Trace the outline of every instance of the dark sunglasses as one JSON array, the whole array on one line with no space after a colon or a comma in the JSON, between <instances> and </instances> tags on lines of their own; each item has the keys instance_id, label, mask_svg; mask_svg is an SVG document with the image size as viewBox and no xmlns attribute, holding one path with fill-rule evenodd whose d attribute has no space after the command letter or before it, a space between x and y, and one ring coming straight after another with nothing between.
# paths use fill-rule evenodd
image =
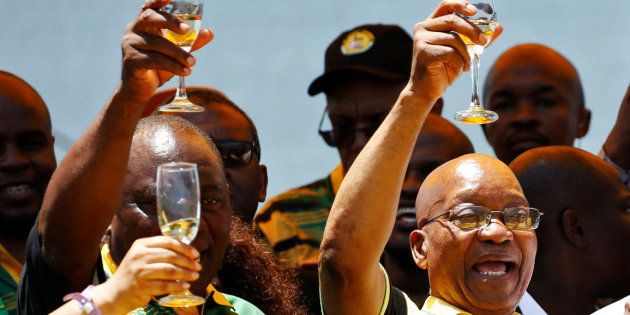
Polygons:
<instances>
[{"instance_id":1,"label":"dark sunglasses","mask_svg":"<svg viewBox=\"0 0 630 315\"><path fill-rule=\"evenodd\" d=\"M362 128L346 127L333 129L329 130L322 130L322 127L326 117L327 117L327 109L325 109L320 120L318 128L318 132L320 135L329 146L334 147L340 144L352 142L354 141L354 138L357 132L363 133L367 138L371 138L371 137L376 131L380 125L380 122L371 126L366 127Z\"/></svg>"},{"instance_id":2,"label":"dark sunglasses","mask_svg":"<svg viewBox=\"0 0 630 315\"><path fill-rule=\"evenodd\" d=\"M244 141L222 140L213 141L221 155L222 160L225 167L233 167L244 166L250 163L254 155L260 156L260 149L254 141Z\"/></svg>"}]
</instances>

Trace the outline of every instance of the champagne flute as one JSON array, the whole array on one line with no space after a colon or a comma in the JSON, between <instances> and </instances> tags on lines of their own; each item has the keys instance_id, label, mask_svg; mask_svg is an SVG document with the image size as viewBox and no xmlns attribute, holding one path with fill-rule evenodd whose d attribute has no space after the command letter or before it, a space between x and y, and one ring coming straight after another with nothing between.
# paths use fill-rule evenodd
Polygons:
<instances>
[{"instance_id":1,"label":"champagne flute","mask_svg":"<svg viewBox=\"0 0 630 315\"><path fill-rule=\"evenodd\" d=\"M172 162L158 165L156 182L157 208L158 220L162 234L176 239L186 244L190 244L197 235L200 217L200 194L198 173L196 164L183 162ZM188 290L173 293L158 300L158 304L169 307L185 307L203 304L205 299L195 295Z\"/></svg>"},{"instance_id":2,"label":"champagne flute","mask_svg":"<svg viewBox=\"0 0 630 315\"><path fill-rule=\"evenodd\" d=\"M202 17L203 5L203 0L171 0L169 4L165 5L161 10L167 13L173 14L189 26L188 32L184 34L179 34L167 29L163 29L163 36L187 52L190 52L192 46L197 37L200 30ZM159 111L166 112L200 112L204 110L203 107L193 104L187 97L184 77L179 76L178 87L174 98L171 103L161 106Z\"/></svg>"},{"instance_id":3,"label":"champagne flute","mask_svg":"<svg viewBox=\"0 0 630 315\"><path fill-rule=\"evenodd\" d=\"M478 85L479 77L480 57L487 45L492 40L497 23L497 19L496 8L493 0L485 0L481 1L468 1L477 8L477 13L472 16L458 15L480 28L488 39L486 45L477 45L463 34L458 34L466 45L467 51L472 61L472 69L471 73L472 79L472 95L470 107L468 109L457 112L453 117L460 122L470 124L482 124L494 122L499 118L497 113L483 108L480 102Z\"/></svg>"}]
</instances>

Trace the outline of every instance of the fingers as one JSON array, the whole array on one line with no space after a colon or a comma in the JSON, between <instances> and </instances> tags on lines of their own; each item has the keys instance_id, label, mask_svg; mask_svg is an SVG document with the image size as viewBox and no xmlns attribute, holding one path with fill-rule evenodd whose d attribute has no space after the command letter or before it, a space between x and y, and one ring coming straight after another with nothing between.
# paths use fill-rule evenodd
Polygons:
<instances>
[{"instance_id":1,"label":"fingers","mask_svg":"<svg viewBox=\"0 0 630 315\"><path fill-rule=\"evenodd\" d=\"M142 9L143 10L150 8L154 9L158 9L162 7L170 2L170 0L148 0L143 4Z\"/></svg>"},{"instance_id":2,"label":"fingers","mask_svg":"<svg viewBox=\"0 0 630 315\"><path fill-rule=\"evenodd\" d=\"M483 45L487 43L488 39L481 30L480 28L460 17L454 14L450 14L422 22L422 26L428 31L433 32L455 32L463 35L467 37L476 44Z\"/></svg>"},{"instance_id":3,"label":"fingers","mask_svg":"<svg viewBox=\"0 0 630 315\"><path fill-rule=\"evenodd\" d=\"M473 5L464 0L443 0L438 6L434 12L430 16L430 18L435 18L441 16L448 15L454 13L458 13L463 14L468 16L473 15L477 12L477 8Z\"/></svg>"},{"instance_id":4,"label":"fingers","mask_svg":"<svg viewBox=\"0 0 630 315\"><path fill-rule=\"evenodd\" d=\"M175 252L185 256L193 260L197 260L200 255L198 251L193 247L178 241L172 238L164 236L157 236L143 239L147 247L154 248L162 248L169 249Z\"/></svg>"},{"instance_id":5,"label":"fingers","mask_svg":"<svg viewBox=\"0 0 630 315\"><path fill-rule=\"evenodd\" d=\"M197 280L199 277L199 273L164 262L158 262L145 265L140 272L139 275L141 278L149 280L174 280L190 282Z\"/></svg>"},{"instance_id":6,"label":"fingers","mask_svg":"<svg viewBox=\"0 0 630 315\"><path fill-rule=\"evenodd\" d=\"M146 33L141 33L131 37L130 45L140 51L149 51L156 52L177 62L185 67L190 67L194 65L196 61L194 57L189 53L162 37Z\"/></svg>"},{"instance_id":7,"label":"fingers","mask_svg":"<svg viewBox=\"0 0 630 315\"><path fill-rule=\"evenodd\" d=\"M187 256L181 254L174 251L162 248L147 248L145 255L145 259L146 263L158 263L162 262L171 264L192 271L197 271L201 270L201 266L199 262Z\"/></svg>"},{"instance_id":8,"label":"fingers","mask_svg":"<svg viewBox=\"0 0 630 315\"><path fill-rule=\"evenodd\" d=\"M198 36L193 45L190 51L194 51L201 48L210 42L214 39L214 32L210 29L203 29L199 31Z\"/></svg>"},{"instance_id":9,"label":"fingers","mask_svg":"<svg viewBox=\"0 0 630 315\"><path fill-rule=\"evenodd\" d=\"M156 33L156 31L163 29L168 29L174 32L182 34L186 33L189 29L189 26L174 15L152 9L148 9L141 12L134 22L130 25L129 30L137 32L149 32Z\"/></svg>"}]
</instances>

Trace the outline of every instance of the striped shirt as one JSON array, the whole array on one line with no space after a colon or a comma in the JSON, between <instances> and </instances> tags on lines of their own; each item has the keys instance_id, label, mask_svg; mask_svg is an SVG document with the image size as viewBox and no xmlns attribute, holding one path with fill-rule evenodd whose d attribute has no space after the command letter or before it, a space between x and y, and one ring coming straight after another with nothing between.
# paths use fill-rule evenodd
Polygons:
<instances>
[{"instance_id":1,"label":"striped shirt","mask_svg":"<svg viewBox=\"0 0 630 315\"><path fill-rule=\"evenodd\" d=\"M325 226L334 198L343 178L344 172L341 163L327 177L298 188L292 189L269 200L256 214L254 218L254 223L256 227L272 247L275 253L289 261L290 265L294 267L317 264L319 256L319 250Z\"/></svg>"}]
</instances>

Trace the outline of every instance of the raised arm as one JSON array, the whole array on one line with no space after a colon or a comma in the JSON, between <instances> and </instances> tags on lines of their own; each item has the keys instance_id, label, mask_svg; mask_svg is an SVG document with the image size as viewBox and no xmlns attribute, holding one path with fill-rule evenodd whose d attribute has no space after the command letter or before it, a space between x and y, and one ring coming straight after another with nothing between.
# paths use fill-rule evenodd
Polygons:
<instances>
[{"instance_id":1,"label":"raised arm","mask_svg":"<svg viewBox=\"0 0 630 315\"><path fill-rule=\"evenodd\" d=\"M47 190L38 222L38 227L44 260L58 273L66 275L71 289L78 290L90 283L98 256L100 240L111 221L121 201L122 191L132 137L145 104L158 86L174 75L186 75L190 73L190 68L194 63L192 56L162 37L161 30L167 28L183 34L189 27L173 16L157 11L168 1L148 0L135 20L127 27L122 44L122 72L121 81L96 120L73 146L52 177ZM197 49L210 41L213 35L208 29L200 33L196 45Z\"/></svg>"},{"instance_id":2,"label":"raised arm","mask_svg":"<svg viewBox=\"0 0 630 315\"><path fill-rule=\"evenodd\" d=\"M616 122L607 139L604 145L604 150L609 159L622 168L626 170L630 170L630 137L627 135L630 135L630 84L624 98L621 104Z\"/></svg>"},{"instance_id":3,"label":"raised arm","mask_svg":"<svg viewBox=\"0 0 630 315\"><path fill-rule=\"evenodd\" d=\"M333 204L322 242L319 273L323 308L327 314L378 314L382 305L385 289L384 275L379 267L379 259L393 228L402 184L407 166L417 137L431 106L470 63L465 45L454 32L464 34L481 44L486 42L485 38L479 40L480 30L452 13L473 14L476 9L462 0L451 0L442 2L428 19L416 25L414 31L414 48L411 78L387 117L354 162L343 182Z\"/></svg>"}]
</instances>

